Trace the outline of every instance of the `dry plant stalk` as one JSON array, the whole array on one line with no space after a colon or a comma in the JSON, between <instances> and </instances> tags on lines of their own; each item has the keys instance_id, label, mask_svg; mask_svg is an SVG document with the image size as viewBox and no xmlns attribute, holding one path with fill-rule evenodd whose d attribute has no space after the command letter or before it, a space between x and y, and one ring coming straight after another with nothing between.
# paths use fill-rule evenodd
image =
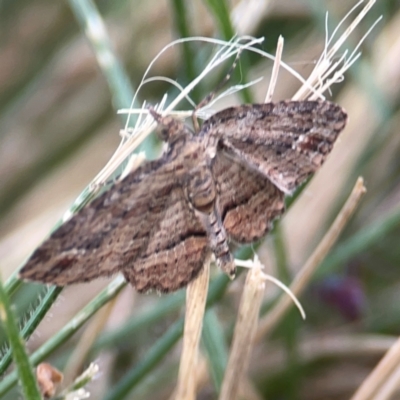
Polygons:
<instances>
[{"instance_id":1,"label":"dry plant stalk","mask_svg":"<svg viewBox=\"0 0 400 400\"><path fill-rule=\"evenodd\" d=\"M243 376L241 381L240 384L238 396L247 400L264 400L264 396L261 395L258 391L258 390L253 383L247 376Z\"/></svg>"},{"instance_id":2,"label":"dry plant stalk","mask_svg":"<svg viewBox=\"0 0 400 400\"><path fill-rule=\"evenodd\" d=\"M366 190L363 179L359 177L349 197L329 229L322 239L303 267L296 276L289 288L295 296L299 296L305 288L317 268L326 256L337 240L340 234L352 216ZM281 298L266 316L260 322L259 328L255 338L257 342L266 336L278 323L289 309L292 303L288 296L282 296Z\"/></svg>"},{"instance_id":3,"label":"dry plant stalk","mask_svg":"<svg viewBox=\"0 0 400 400\"><path fill-rule=\"evenodd\" d=\"M253 268L248 272L239 308L238 316L235 328L232 345L219 399L222 400L230 400L235 399L238 394L238 389L241 381L246 371L251 353L253 340L257 327L258 318L264 292L265 284L264 275L261 269L261 264L257 261Z\"/></svg>"},{"instance_id":4,"label":"dry plant stalk","mask_svg":"<svg viewBox=\"0 0 400 400\"><path fill-rule=\"evenodd\" d=\"M382 385L377 391L374 395L374 400L388 400L393 399L395 394L398 393L400 377L400 367L397 367L394 372L389 375L391 376L386 377L386 378Z\"/></svg>"},{"instance_id":5,"label":"dry plant stalk","mask_svg":"<svg viewBox=\"0 0 400 400\"><path fill-rule=\"evenodd\" d=\"M376 367L364 381L353 396L352 395L351 400L363 400L376 399L375 394L395 371L398 367L400 363L400 337L394 345L390 348L386 354Z\"/></svg>"},{"instance_id":6,"label":"dry plant stalk","mask_svg":"<svg viewBox=\"0 0 400 400\"><path fill-rule=\"evenodd\" d=\"M265 103L271 102L274 91L277 81L280 67L281 63L282 55L283 50L284 40L282 36L279 36L277 44L277 48L271 75L271 78L267 93L265 99Z\"/></svg>"},{"instance_id":7,"label":"dry plant stalk","mask_svg":"<svg viewBox=\"0 0 400 400\"><path fill-rule=\"evenodd\" d=\"M178 379L175 395L175 400L191 400L196 398L196 382L198 354L198 350L201 334L208 289L209 279L210 262L208 260L204 266L198 277L187 286L185 320L183 342L183 346L180 363Z\"/></svg>"}]
</instances>

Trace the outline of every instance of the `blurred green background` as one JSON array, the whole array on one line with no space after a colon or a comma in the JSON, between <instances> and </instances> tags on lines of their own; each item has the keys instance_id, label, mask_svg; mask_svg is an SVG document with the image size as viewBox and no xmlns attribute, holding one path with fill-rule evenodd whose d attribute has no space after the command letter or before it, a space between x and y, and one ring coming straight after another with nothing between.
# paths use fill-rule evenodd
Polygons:
<instances>
[{"instance_id":1,"label":"blurred green background","mask_svg":"<svg viewBox=\"0 0 400 400\"><path fill-rule=\"evenodd\" d=\"M17 0L0 2L0 265L3 281L12 274L40 242L114 152L120 140L119 131L124 125L124 117L116 114L118 108L127 107L149 63L162 48L174 39L191 36L205 36L229 40L235 34L266 37L261 49L274 54L278 37L286 39L282 59L306 78L325 47L325 14L329 12L328 29L330 33L356 2L346 0L321 0L183 1L77 1L50 2ZM343 82L332 87L325 97L337 102L347 110L350 121L328 162L291 206L278 228L260 248L260 255L273 261L277 235L283 256L271 272L288 283L318 242L348 195L358 175L363 175L368 191L360 208L304 295L300 299L307 313L307 320L302 322L297 312L291 312L271 337L256 346L249 371L254 391L246 393L247 399L348 399L397 337L400 330L400 136L399 132L400 76L400 1L379 0L340 50L353 49L376 20L383 17L361 46L362 56L347 73ZM107 333L84 362L84 366L94 359L99 362L101 376L87 388L95 399L112 398L167 399L174 387L179 359L179 344L122 395L112 391L148 356L152 345L182 313L182 292L172 296L138 295L128 286L117 300L105 329ZM28 346L32 351L54 334L108 283L104 280L65 289L34 334ZM150 75L165 75L185 85L198 75L215 49L213 45L194 42L172 47L153 67ZM263 81L235 98L220 100L215 109L238 103L264 101L273 62L245 52L230 85L263 76ZM232 283L213 309L212 325L220 329L223 347L228 351L243 280L242 275ZM97 27L95 8L101 17L116 57L108 76L100 66L110 60L96 58L95 53L108 44L92 36L85 36L85 17ZM38 302L37 293L45 290L38 285L27 285L12 298L18 315L26 320L25 310ZM281 69L273 100L291 98L301 83ZM159 82L146 85L139 95L139 101L158 102L165 92L175 93L170 84ZM48 360L62 369L84 329L60 347ZM192 97L197 102L212 90L229 68L228 63L195 90ZM216 398L216 390L213 379L205 374L199 398ZM268 285L266 292L265 310L278 292ZM160 146L152 138L146 142L146 148L151 155ZM154 310L162 310L159 316L145 319ZM0 398L14 399L15 390ZM169 309L159 308L166 302L173 303ZM4 346L4 334L0 330L0 339Z\"/></svg>"}]
</instances>

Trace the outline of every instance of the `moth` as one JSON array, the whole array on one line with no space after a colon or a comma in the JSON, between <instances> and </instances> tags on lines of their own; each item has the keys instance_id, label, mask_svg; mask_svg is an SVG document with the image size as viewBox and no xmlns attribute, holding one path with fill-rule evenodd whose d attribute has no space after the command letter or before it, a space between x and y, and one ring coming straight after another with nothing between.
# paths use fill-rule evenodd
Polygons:
<instances>
[{"instance_id":1,"label":"moth","mask_svg":"<svg viewBox=\"0 0 400 400\"><path fill-rule=\"evenodd\" d=\"M121 272L139 292L154 290L161 292L171 292L185 286L197 276L209 256L214 255L217 265L232 279L235 274L235 265L228 242L251 243L261 238L270 230L273 221L284 212L284 196L290 194L322 165L346 123L347 115L341 107L328 101L282 101L275 103L241 105L218 112L205 121L197 134L180 120L149 110L161 129L160 134L168 146L159 159L145 163L81 210L52 234L32 255L20 272L20 278L62 286L87 281Z\"/></svg>"}]
</instances>

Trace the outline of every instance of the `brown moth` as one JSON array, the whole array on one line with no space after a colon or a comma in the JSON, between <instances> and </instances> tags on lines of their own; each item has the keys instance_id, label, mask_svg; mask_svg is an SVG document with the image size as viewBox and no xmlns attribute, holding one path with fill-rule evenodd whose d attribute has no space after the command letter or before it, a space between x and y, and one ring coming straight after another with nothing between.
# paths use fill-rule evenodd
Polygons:
<instances>
[{"instance_id":1,"label":"brown moth","mask_svg":"<svg viewBox=\"0 0 400 400\"><path fill-rule=\"evenodd\" d=\"M207 258L213 254L219 267L230 277L235 276L235 264L227 242L250 243L263 237L271 227L272 221L284 212L284 195L289 195L322 165L346 123L347 115L341 107L328 101L284 101L276 103L241 105L218 112L205 121L197 134L179 120L150 111L162 129L161 136L169 146L159 159L145 163L81 210L52 234L32 255L20 272L21 278L62 286L86 281L120 272L140 292L155 290L162 292L171 292L185 286L197 276Z\"/></svg>"}]
</instances>

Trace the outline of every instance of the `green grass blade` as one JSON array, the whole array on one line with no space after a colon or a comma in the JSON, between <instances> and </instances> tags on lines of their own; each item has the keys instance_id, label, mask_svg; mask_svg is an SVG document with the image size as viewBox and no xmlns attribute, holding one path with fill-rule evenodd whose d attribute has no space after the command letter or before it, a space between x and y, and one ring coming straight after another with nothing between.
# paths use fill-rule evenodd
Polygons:
<instances>
[{"instance_id":1,"label":"green grass blade","mask_svg":"<svg viewBox=\"0 0 400 400\"><path fill-rule=\"evenodd\" d=\"M133 337L141 330L147 329L162 318L181 308L185 300L185 291L181 291L173 295L170 295L161 301L149 310L141 313L132 318L124 325L119 329L109 332L107 332L100 336L94 345L93 350L96 351L104 350Z\"/></svg>"},{"instance_id":2,"label":"green grass blade","mask_svg":"<svg viewBox=\"0 0 400 400\"><path fill-rule=\"evenodd\" d=\"M2 283L0 279L0 319L1 319L8 337L12 351L13 356L17 369L23 393L25 398L31 400L41 400L41 396L36 381L35 376L23 343L23 339L21 337L5 291Z\"/></svg>"},{"instance_id":3,"label":"green grass blade","mask_svg":"<svg viewBox=\"0 0 400 400\"><path fill-rule=\"evenodd\" d=\"M225 40L229 40L236 35L230 19L230 11L227 2L224 0L206 0L206 3L209 7L214 17L219 30L222 36Z\"/></svg>"},{"instance_id":4,"label":"green grass blade","mask_svg":"<svg viewBox=\"0 0 400 400\"><path fill-rule=\"evenodd\" d=\"M194 36L194 35L190 28L191 24L189 21L190 17L187 11L187 7L188 3L184 0L171 0L171 10L173 13L175 28L180 38L185 38ZM189 42L183 42L181 44L184 75L184 82L188 83L196 78L197 74L196 63L196 55L193 49L193 43ZM199 87L195 87L190 94L195 101L200 101Z\"/></svg>"},{"instance_id":5,"label":"green grass blade","mask_svg":"<svg viewBox=\"0 0 400 400\"><path fill-rule=\"evenodd\" d=\"M50 308L61 292L63 288L59 287L50 287L47 291L37 307L33 311L30 316L29 319L21 331L21 335L24 340L27 340L42 320L47 312ZM12 356L10 348L0 361L0 375L2 375L7 368L11 362Z\"/></svg>"},{"instance_id":6,"label":"green grass blade","mask_svg":"<svg viewBox=\"0 0 400 400\"><path fill-rule=\"evenodd\" d=\"M104 400L117 400L125 398L134 387L156 366L177 342L183 333L183 319L180 319L171 326L168 330L152 347L147 353L145 360L141 362L123 377L119 383L105 396Z\"/></svg>"},{"instance_id":7,"label":"green grass blade","mask_svg":"<svg viewBox=\"0 0 400 400\"><path fill-rule=\"evenodd\" d=\"M18 271L15 271L6 282L4 286L4 289L7 295L10 296L17 291L20 286L22 285L22 281L18 278Z\"/></svg>"},{"instance_id":8,"label":"green grass blade","mask_svg":"<svg viewBox=\"0 0 400 400\"><path fill-rule=\"evenodd\" d=\"M87 305L69 322L54 336L39 348L30 358L32 364L36 365L44 360L56 349L70 337L94 314L107 302L118 294L126 284L122 277L120 277L111 282L98 296ZM15 385L17 378L16 372L11 372L0 384L0 397Z\"/></svg>"},{"instance_id":9,"label":"green grass blade","mask_svg":"<svg viewBox=\"0 0 400 400\"><path fill-rule=\"evenodd\" d=\"M222 37L226 40L231 40L236 34L235 30L232 24L230 17L230 11L226 0L205 0L206 4L208 5L211 12L215 20ZM248 82L247 75L248 67L249 67L246 54L242 54L240 62L240 69L236 68L233 75L235 81ZM240 93L241 98L244 103L252 103L254 102L251 94L248 88L244 88L246 89L241 90Z\"/></svg>"},{"instance_id":10,"label":"green grass blade","mask_svg":"<svg viewBox=\"0 0 400 400\"><path fill-rule=\"evenodd\" d=\"M96 7L95 3L90 0L69 0L70 6L88 39L96 56L99 65L107 81L112 97L112 102L115 112L122 108L138 107L138 103L132 103L135 91L131 83L128 75L122 63L115 52L107 32L101 15ZM146 138L137 148L135 152L144 151L148 157L153 152L150 138ZM128 126L133 127L137 117L133 115L128 116L120 114L124 125L128 120Z\"/></svg>"},{"instance_id":11,"label":"green grass blade","mask_svg":"<svg viewBox=\"0 0 400 400\"><path fill-rule=\"evenodd\" d=\"M134 92L128 76L116 55L106 31L105 25L101 16L94 3L89 0L69 0L70 6L87 37L96 56L99 65L103 73L107 80L112 96L113 105L116 109L129 107L133 98Z\"/></svg>"}]
</instances>

